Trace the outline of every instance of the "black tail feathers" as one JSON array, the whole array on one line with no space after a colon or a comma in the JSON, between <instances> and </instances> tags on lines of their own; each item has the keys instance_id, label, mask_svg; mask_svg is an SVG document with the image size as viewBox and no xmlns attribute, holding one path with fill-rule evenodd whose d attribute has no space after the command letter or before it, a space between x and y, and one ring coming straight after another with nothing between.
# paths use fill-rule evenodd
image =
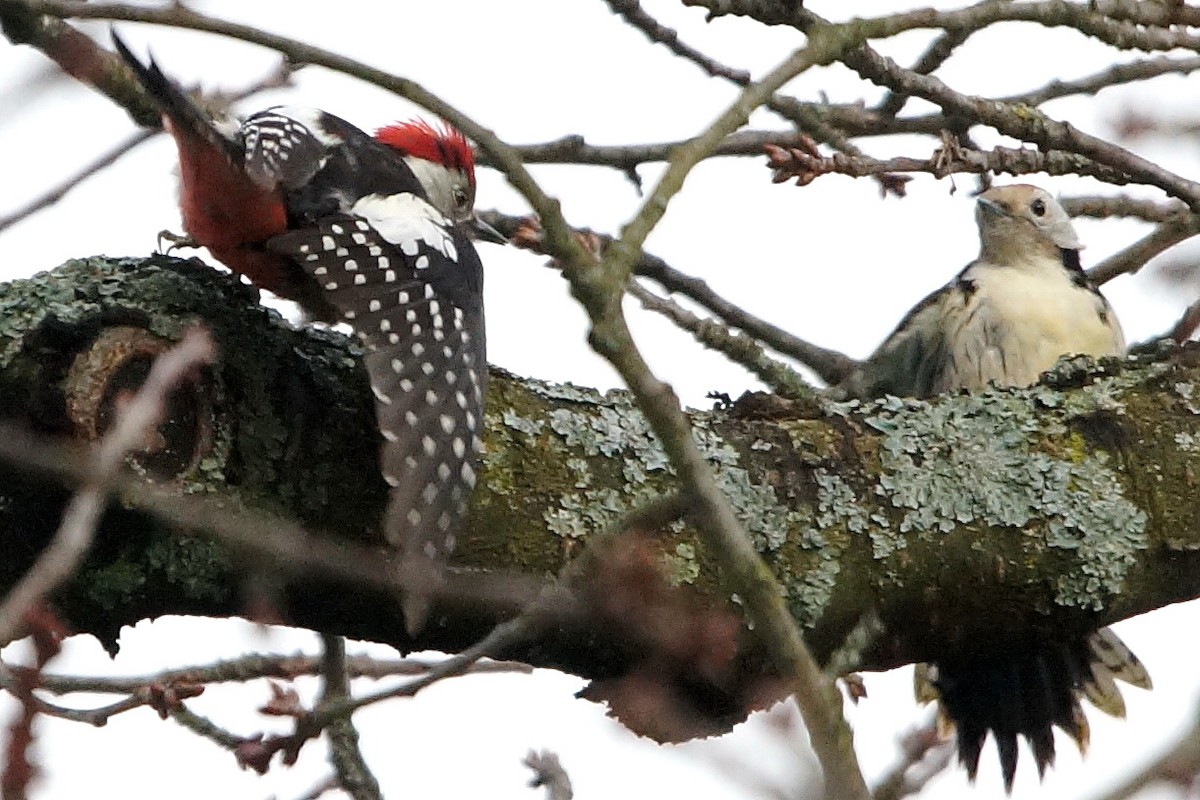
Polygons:
<instances>
[{"instance_id":1,"label":"black tail feathers","mask_svg":"<svg viewBox=\"0 0 1200 800\"><path fill-rule=\"evenodd\" d=\"M960 760L971 779L975 777L983 744L990 731L997 744L1006 791L1011 791L1018 760L1018 735L1029 741L1040 777L1056 760L1052 727L1058 726L1086 753L1090 730L1079 699L1086 697L1101 710L1118 717L1124 715L1124 703L1113 679L1150 689L1150 677L1136 656L1106 627L1086 639L1030 645L990 657L948 658L931 665L919 665L916 678L918 699L938 698L943 716L955 727Z\"/></svg>"},{"instance_id":2,"label":"black tail feathers","mask_svg":"<svg viewBox=\"0 0 1200 800\"><path fill-rule=\"evenodd\" d=\"M240 152L230 138L221 133L214 123L212 116L203 110L172 80L166 76L151 57L148 64L144 64L128 47L113 29L109 31L116 50L163 113L170 119L175 136L190 135L198 138L225 152L232 158L240 158Z\"/></svg>"}]
</instances>

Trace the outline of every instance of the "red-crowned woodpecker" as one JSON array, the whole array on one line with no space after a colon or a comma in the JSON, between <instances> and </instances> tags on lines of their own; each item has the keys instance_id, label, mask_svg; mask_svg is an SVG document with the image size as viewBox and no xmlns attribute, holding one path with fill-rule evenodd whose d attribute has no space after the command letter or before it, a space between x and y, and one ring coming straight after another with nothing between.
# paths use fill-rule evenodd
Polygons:
<instances>
[{"instance_id":1,"label":"red-crowned woodpecker","mask_svg":"<svg viewBox=\"0 0 1200 800\"><path fill-rule=\"evenodd\" d=\"M382 529L388 541L401 550L405 618L411 631L422 625L476 482L487 377L481 262L466 229L473 218L475 184L473 151L460 131L416 121L384 127L373 137L334 115L314 109L278 106L253 114L238 126L217 124L152 63L144 65L114 36L116 47L163 113L164 123L178 146L181 179L180 204L185 232L221 262L260 287L297 302L317 319L347 322L363 340L382 444L379 464L391 493Z\"/></svg>"},{"instance_id":2,"label":"red-crowned woodpecker","mask_svg":"<svg viewBox=\"0 0 1200 800\"><path fill-rule=\"evenodd\" d=\"M1064 355L1117 356L1125 354L1125 340L1113 309L1081 268L1079 252L1082 247L1066 211L1047 191L1026 184L992 188L979 196L976 211L981 241L980 256L945 286L929 295L910 311L895 330L842 388L854 397L873 398L886 394L923 398L944 392L1033 384ZM960 759L974 779L982 746L990 730L997 743L1006 789L1011 790L1016 767L1018 734L1030 742L1040 775L1056 756L1051 726L1058 725L1085 749L1089 730L1079 700L1085 696L1101 710L1120 717L1125 707L1114 678L1148 689L1151 681L1144 666L1110 629L1104 628L1085 638L1065 635L1058 640L1002 644L985 655L951 655L934 663L917 665L917 695L924 700L939 699L943 714L955 725Z\"/></svg>"}]
</instances>

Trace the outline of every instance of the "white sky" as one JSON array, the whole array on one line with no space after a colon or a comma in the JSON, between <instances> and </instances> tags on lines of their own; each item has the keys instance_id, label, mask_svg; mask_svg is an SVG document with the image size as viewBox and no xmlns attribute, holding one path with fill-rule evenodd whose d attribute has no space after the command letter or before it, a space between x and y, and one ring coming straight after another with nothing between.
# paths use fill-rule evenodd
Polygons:
<instances>
[{"instance_id":1,"label":"white sky","mask_svg":"<svg viewBox=\"0 0 1200 800\"><path fill-rule=\"evenodd\" d=\"M210 1L202 9L343 52L421 82L514 144L582 134L592 143L631 143L685 138L710 123L736 95L728 83L704 75L618 21L599 0L465 0L315 3ZM951 276L977 252L967 176L952 197L949 182L918 175L905 201L881 200L872 181L827 176L806 189L771 185L763 158L718 161L697 168L647 247L755 313L807 338L859 357L869 352L911 304ZM467 677L357 715L366 754L390 797L431 790L452 797L535 798L519 760L530 747L555 749L570 773L579 797L750 797L743 787L788 786L809 763L779 742L763 714L722 739L666 748L636 739L603 717L602 707L572 699L580 680L540 670L535 676ZM313 745L293 770L275 768L265 779L237 770L230 755L144 710L115 718L104 730L43 719L38 748L47 775L33 796L44 800L118 789L126 798L297 797L328 771ZM179 229L174 202L173 147L160 136L52 207L0 236L0 279L16 278L87 254L145 255L162 228ZM1156 691L1126 690L1130 719L1116 724L1093 714L1092 752L1084 763L1061 738L1059 764L1040 787L1027 752L1017 775L1017 798L1085 798L1146 761L1194 717L1200 685L1188 660L1179 657L1178 632L1196 630L1198 607L1187 603L1116 626L1153 673ZM131 121L108 101L72 83L29 85L47 66L40 53L3 44L0 53L0 180L0 215L17 206L134 131ZM585 346L583 317L557 277L531 255L485 244L490 360L517 373L607 388L615 377ZM1113 62L1113 52L1076 35L1013 24L975 37L942 74L954 87L968 92L1005 94L1091 73ZM141 672L258 650L315 649L313 635L202 620L165 620L125 630L115 664L88 638L75 639L54 668L71 672ZM208 36L146 26L119 27L136 52L150 46L165 70L185 82L236 89L263 76L276 61L268 51ZM733 18L704 24L702 11L668 0L644 0L643 7L705 52L760 76L801 43L797 33ZM710 389L739 395L755 381L658 319L637 312L635 332L651 363L690 404L701 406ZM613 233L636 212L640 199L622 174L601 168L535 167L533 171L575 224ZM894 737L925 716L912 702L909 669L866 678L871 697L849 711L864 768L871 779L895 760ZM307 69L291 90L257 96L244 111L286 100L324 107L368 129L415 113L408 103L323 69ZM1098 103L1059 100L1047 111L1102 136L1123 107L1174 110L1194 107L1198 81L1169 77L1149 87L1109 90ZM1106 287L1132 342L1163 332L1191 299L1140 276L1120 278ZM252 711L268 697L262 684L209 691L192 706L247 735L273 725ZM875 102L882 94L836 66L794 81L787 91L806 99ZM1091 265L1148 231L1138 222L1078 222ZM1142 153L1185 175L1198 173L1195 145L1152 141L1137 144ZM519 213L525 206L498 174L481 172L478 205ZM825 15L879 14L907 7L898 2L828 0L808 5ZM927 156L935 145L925 139L865 142L870 154ZM994 751L988 748L972 798L1003 798ZM914 32L879 47L902 63L911 61L931 36ZM926 798L964 797L966 778L956 769L932 783ZM1084 179L1030 179L1062 194L1115 190ZM760 111L755 126L783 127L772 115ZM650 186L661 169L644 166L640 174ZM11 718L13 704L0 697L0 720Z\"/></svg>"}]
</instances>

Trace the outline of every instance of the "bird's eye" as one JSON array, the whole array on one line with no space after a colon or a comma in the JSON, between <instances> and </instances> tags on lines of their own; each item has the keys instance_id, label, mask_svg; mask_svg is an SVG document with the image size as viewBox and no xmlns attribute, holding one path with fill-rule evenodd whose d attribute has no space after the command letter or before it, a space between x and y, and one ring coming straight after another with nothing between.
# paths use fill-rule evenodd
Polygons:
<instances>
[{"instance_id":1,"label":"bird's eye","mask_svg":"<svg viewBox=\"0 0 1200 800\"><path fill-rule=\"evenodd\" d=\"M453 197L455 205L461 207L467 205L469 201L468 193L464 190L459 188L455 188L453 193L454 197Z\"/></svg>"},{"instance_id":2,"label":"bird's eye","mask_svg":"<svg viewBox=\"0 0 1200 800\"><path fill-rule=\"evenodd\" d=\"M1039 199L1032 202L1030 207L1033 214L1038 217L1044 216L1046 212L1046 206L1043 200Z\"/></svg>"}]
</instances>

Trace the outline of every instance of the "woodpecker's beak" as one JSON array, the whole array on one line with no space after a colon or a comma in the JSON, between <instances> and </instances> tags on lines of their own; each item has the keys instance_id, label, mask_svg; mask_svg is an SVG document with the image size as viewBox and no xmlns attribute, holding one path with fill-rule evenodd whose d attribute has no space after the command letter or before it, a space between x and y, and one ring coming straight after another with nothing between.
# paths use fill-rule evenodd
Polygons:
<instances>
[{"instance_id":1,"label":"woodpecker's beak","mask_svg":"<svg viewBox=\"0 0 1200 800\"><path fill-rule=\"evenodd\" d=\"M490 242L505 245L509 243L507 238L496 229L481 218L476 213L466 222L466 227L471 236L480 241Z\"/></svg>"}]
</instances>

